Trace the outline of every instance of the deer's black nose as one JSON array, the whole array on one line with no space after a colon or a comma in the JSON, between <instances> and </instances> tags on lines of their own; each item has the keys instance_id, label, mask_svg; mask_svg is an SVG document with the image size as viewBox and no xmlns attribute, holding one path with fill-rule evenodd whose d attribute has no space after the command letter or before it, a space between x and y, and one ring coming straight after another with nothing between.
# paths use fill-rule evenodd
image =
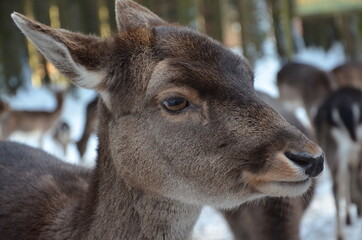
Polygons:
<instances>
[{"instance_id":1,"label":"deer's black nose","mask_svg":"<svg viewBox=\"0 0 362 240\"><path fill-rule=\"evenodd\" d=\"M285 156L289 159L295 164L300 167L306 172L304 173L308 175L311 177L315 177L319 175L322 171L324 167L324 154L322 154L318 156L312 156L311 154L303 152L301 153L297 153L287 152L286 151Z\"/></svg>"}]
</instances>

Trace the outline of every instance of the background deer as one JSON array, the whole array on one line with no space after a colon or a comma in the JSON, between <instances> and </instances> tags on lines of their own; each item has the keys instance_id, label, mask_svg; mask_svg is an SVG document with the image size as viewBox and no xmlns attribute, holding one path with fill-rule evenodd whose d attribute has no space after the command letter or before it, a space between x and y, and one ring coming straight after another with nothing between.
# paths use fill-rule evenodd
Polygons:
<instances>
[{"instance_id":1,"label":"background deer","mask_svg":"<svg viewBox=\"0 0 362 240\"><path fill-rule=\"evenodd\" d=\"M336 67L331 71L339 87L354 87L359 89L362 90L362 63L356 62L347 62Z\"/></svg>"},{"instance_id":2,"label":"background deer","mask_svg":"<svg viewBox=\"0 0 362 240\"><path fill-rule=\"evenodd\" d=\"M362 161L361 157L362 131L362 91L351 87L345 87L330 95L320 107L316 116L315 124L318 140L325 151L327 160L333 179L333 191L335 200L337 215L337 239L344 239L343 227L344 218L349 225L351 223L350 210L351 203L356 203L359 216L361 216L362 204L362 192L361 188L362 184Z\"/></svg>"},{"instance_id":3,"label":"background deer","mask_svg":"<svg viewBox=\"0 0 362 240\"><path fill-rule=\"evenodd\" d=\"M0 122L4 120L2 119L6 119L6 117L7 117L10 110L10 106L5 102L6 101L0 100ZM2 128L0 125L0 136L4 135L2 133Z\"/></svg>"},{"instance_id":4,"label":"background deer","mask_svg":"<svg viewBox=\"0 0 362 240\"><path fill-rule=\"evenodd\" d=\"M53 134L53 138L62 148L64 156L67 154L67 150L69 143L71 143L72 142L71 137L71 130L69 124L63 121L61 121L57 126Z\"/></svg>"},{"instance_id":5,"label":"background deer","mask_svg":"<svg viewBox=\"0 0 362 240\"><path fill-rule=\"evenodd\" d=\"M305 211L312 199L314 189L312 188L303 196L291 199L287 198L268 198L260 201L242 205L238 208L233 210L223 211L224 216L229 225L235 240L278 240L282 239L295 240L300 240L300 226L303 215Z\"/></svg>"},{"instance_id":6,"label":"background deer","mask_svg":"<svg viewBox=\"0 0 362 240\"><path fill-rule=\"evenodd\" d=\"M65 92L59 91L55 93L57 105L54 111L49 112L43 111L30 111L14 110L10 108L5 112L4 112L0 118L1 135L1 139L5 140L9 138L11 134L17 131L25 133L37 133L39 136L39 142L41 147L42 145L43 137L46 132L53 130L57 126L62 110L64 99Z\"/></svg>"},{"instance_id":7,"label":"background deer","mask_svg":"<svg viewBox=\"0 0 362 240\"><path fill-rule=\"evenodd\" d=\"M311 202L314 190L314 186L303 195L292 199L288 198L267 198L256 202L244 204L235 209L221 211L229 225L235 240L282 240L280 239L296 240L300 240L300 226L303 215L306 209ZM313 139L311 131L306 129L300 121L295 116L292 112L284 108L282 104L277 100L264 93L258 92L258 96L265 102L277 111L292 125L296 127L306 135Z\"/></svg>"},{"instance_id":8,"label":"background deer","mask_svg":"<svg viewBox=\"0 0 362 240\"><path fill-rule=\"evenodd\" d=\"M318 107L329 94L330 93L337 88L335 81L332 75L320 69L308 64L294 62L290 62L283 66L277 74L277 84L279 91L280 99L289 110L294 110L298 107L304 107L306 110L310 120L312 120Z\"/></svg>"},{"instance_id":9,"label":"background deer","mask_svg":"<svg viewBox=\"0 0 362 240\"><path fill-rule=\"evenodd\" d=\"M92 133L96 132L97 126L97 106L98 98L96 98L93 100L87 105L86 110L86 119L84 128L82 136L78 142L76 143L80 158L82 158L87 149L88 143L89 138Z\"/></svg>"},{"instance_id":10,"label":"background deer","mask_svg":"<svg viewBox=\"0 0 362 240\"><path fill-rule=\"evenodd\" d=\"M60 162L41 151L22 145L4 142L0 144L0 216L0 234L10 240L17 239L185 239L197 219L202 206L206 204L221 208L229 208L266 196L297 196L307 191L312 181L323 169L323 155L321 149L288 123L276 112L256 97L253 87L253 76L249 66L242 58L208 37L187 28L169 24L148 10L132 1L116 0L117 22L119 33L108 39L100 38L48 27L15 13L11 16L22 31L37 47L66 77L79 86L97 90L100 96L98 108L98 132L99 142L97 163L93 172L71 166Z\"/></svg>"}]
</instances>

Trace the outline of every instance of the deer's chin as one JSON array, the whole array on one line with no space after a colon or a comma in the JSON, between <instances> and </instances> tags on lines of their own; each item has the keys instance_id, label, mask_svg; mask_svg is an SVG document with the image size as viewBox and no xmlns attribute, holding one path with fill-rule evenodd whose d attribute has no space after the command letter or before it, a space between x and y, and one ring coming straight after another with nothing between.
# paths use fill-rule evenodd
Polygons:
<instances>
[{"instance_id":1,"label":"deer's chin","mask_svg":"<svg viewBox=\"0 0 362 240\"><path fill-rule=\"evenodd\" d=\"M300 181L276 181L265 183L257 187L258 190L263 193L273 197L292 197L299 196L305 193L310 187L312 183L312 182L311 178L310 178Z\"/></svg>"}]
</instances>

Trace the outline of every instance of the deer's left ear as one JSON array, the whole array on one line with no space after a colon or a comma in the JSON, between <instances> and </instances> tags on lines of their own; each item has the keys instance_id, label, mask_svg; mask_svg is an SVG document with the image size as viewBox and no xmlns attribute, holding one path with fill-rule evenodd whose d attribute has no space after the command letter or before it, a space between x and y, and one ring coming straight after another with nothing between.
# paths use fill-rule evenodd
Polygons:
<instances>
[{"instance_id":1,"label":"deer's left ear","mask_svg":"<svg viewBox=\"0 0 362 240\"><path fill-rule=\"evenodd\" d=\"M116 19L119 33L128 29L143 28L149 28L153 26L163 25L168 24L158 16L152 12L148 9L131 0L115 0L116 8Z\"/></svg>"},{"instance_id":2,"label":"deer's left ear","mask_svg":"<svg viewBox=\"0 0 362 240\"><path fill-rule=\"evenodd\" d=\"M46 58L49 61L63 74L68 78L76 85L80 87L92 89L98 89L101 87L101 83L105 77L105 73L103 72L101 66L103 53L107 48L105 41L97 37L74 33L65 30L52 28L34 21L18 13L13 13L11 16L20 29L30 40Z\"/></svg>"}]
</instances>

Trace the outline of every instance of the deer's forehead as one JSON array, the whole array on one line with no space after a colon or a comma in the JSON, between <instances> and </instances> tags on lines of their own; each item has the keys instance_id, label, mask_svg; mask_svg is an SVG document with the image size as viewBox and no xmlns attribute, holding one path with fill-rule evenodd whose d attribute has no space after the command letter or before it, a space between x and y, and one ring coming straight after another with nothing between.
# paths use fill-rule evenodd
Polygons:
<instances>
[{"instance_id":1,"label":"deer's forehead","mask_svg":"<svg viewBox=\"0 0 362 240\"><path fill-rule=\"evenodd\" d=\"M156 51L160 58L164 59L167 58L180 58L191 61L201 61L206 63L209 65L229 65L234 67L239 65L243 65L247 68L244 69L249 71L247 62L239 56L233 53L223 45L207 36L184 27L164 26L160 26L153 29L153 31Z\"/></svg>"},{"instance_id":2,"label":"deer's forehead","mask_svg":"<svg viewBox=\"0 0 362 240\"><path fill-rule=\"evenodd\" d=\"M192 89L192 92L197 92L200 97L215 98L225 98L230 99L234 97L238 98L241 95L249 94L253 92L252 81L252 76L248 71L247 73L236 69L231 70L213 67L205 63L199 62L192 62L180 61L180 59L165 59L157 64L151 76L147 86L146 95L151 96L156 94L159 92L175 87Z\"/></svg>"}]
</instances>

